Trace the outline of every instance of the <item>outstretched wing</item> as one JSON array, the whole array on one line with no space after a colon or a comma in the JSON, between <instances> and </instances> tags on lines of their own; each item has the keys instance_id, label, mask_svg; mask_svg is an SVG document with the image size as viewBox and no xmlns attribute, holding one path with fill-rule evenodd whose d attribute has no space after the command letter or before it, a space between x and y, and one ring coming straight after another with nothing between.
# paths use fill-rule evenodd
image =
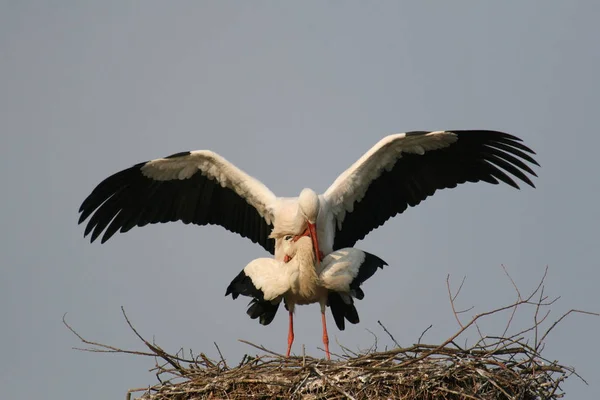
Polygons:
<instances>
[{"instance_id":1,"label":"outstretched wing","mask_svg":"<svg viewBox=\"0 0 600 400\"><path fill-rule=\"evenodd\" d=\"M352 247L357 241L392 217L406 210L408 206L415 206L439 189L452 188L462 183L484 181L495 185L501 181L518 189L519 187L510 174L535 188L527 173L537 176L527 163L539 165L529 154L536 154L529 148L521 143L521 139L503 132L482 130L466 130L461 131L439 131L433 132L417 131L391 135L382 139L349 168L337 178L323 195L331 207L337 225L333 249Z\"/></svg>"},{"instance_id":2,"label":"outstretched wing","mask_svg":"<svg viewBox=\"0 0 600 400\"><path fill-rule=\"evenodd\" d=\"M176 153L171 156L137 164L107 178L96 187L80 206L79 224L90 218L85 229L85 236L91 233L92 242L104 232L101 240L102 244L118 231L126 232L136 226L177 221L200 225L215 224L248 238L274 254L274 240L268 238L272 228L273 209L276 197L265 185L241 170L216 153L205 150Z\"/></svg>"}]
</instances>

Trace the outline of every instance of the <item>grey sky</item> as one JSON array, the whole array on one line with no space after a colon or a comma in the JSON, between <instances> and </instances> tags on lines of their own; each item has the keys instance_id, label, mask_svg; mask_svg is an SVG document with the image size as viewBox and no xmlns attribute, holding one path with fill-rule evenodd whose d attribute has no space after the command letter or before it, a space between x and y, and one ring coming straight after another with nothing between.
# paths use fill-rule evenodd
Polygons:
<instances>
[{"instance_id":1,"label":"grey sky","mask_svg":"<svg viewBox=\"0 0 600 400\"><path fill-rule=\"evenodd\" d=\"M102 245L89 243L77 221L79 204L101 179L135 163L185 150L212 149L264 182L278 195L296 196L306 185L321 192L347 167L385 135L409 130L498 129L518 135L539 154L537 189L473 184L440 192L371 233L357 247L378 255L391 264L365 284L366 299L357 303L362 322L339 333L332 322L330 336L351 348L369 348L375 331L382 347L391 344L376 322L381 319L402 345L412 344L429 324L434 324L424 340L439 343L457 330L447 299L445 280L449 272L456 283L468 275L459 305L483 312L513 299L513 292L500 267L503 263L523 290L534 287L548 265L547 294L563 296L550 315L555 318L572 307L600 311L598 252L600 188L597 168L600 53L598 49L600 5L593 1L418 2L128 2L0 2L0 176L3 186L0 214L0 320L0 387L5 398L122 398L127 389L155 383L151 359L82 353L70 349L80 343L62 326L61 317L67 311L69 322L88 338L122 347L142 349L119 315L122 304L139 331L172 352L182 347L215 356L214 340L232 363L252 349L236 341L241 338L266 345L276 351L285 351L287 319L282 311L268 328L245 316L246 302L223 297L227 284L250 260L267 255L262 248L219 227L195 227L176 223L135 229ZM571 398L600 398L600 376L595 345L600 331L600 318L573 316L556 328L549 338L545 356L577 367L590 387L571 377L564 386ZM320 355L321 338L318 305L298 308L294 351ZM506 318L497 318L484 326L497 335ZM530 313L522 313L515 322L520 329L530 323Z\"/></svg>"}]
</instances>

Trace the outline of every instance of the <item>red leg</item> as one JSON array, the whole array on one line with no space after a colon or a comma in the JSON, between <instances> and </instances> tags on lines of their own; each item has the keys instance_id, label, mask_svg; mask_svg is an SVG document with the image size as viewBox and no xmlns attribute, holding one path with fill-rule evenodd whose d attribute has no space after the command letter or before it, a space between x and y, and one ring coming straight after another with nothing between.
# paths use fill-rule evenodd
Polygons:
<instances>
[{"instance_id":1,"label":"red leg","mask_svg":"<svg viewBox=\"0 0 600 400\"><path fill-rule=\"evenodd\" d=\"M325 348L327 359L330 360L329 341L326 324L326 316L324 310L321 313L322 317L323 335L323 343Z\"/></svg>"},{"instance_id":2,"label":"red leg","mask_svg":"<svg viewBox=\"0 0 600 400\"><path fill-rule=\"evenodd\" d=\"M291 309L289 312L289 322L288 341L288 345L286 357L289 357L292 345L294 339L293 324L293 312Z\"/></svg>"}]
</instances>

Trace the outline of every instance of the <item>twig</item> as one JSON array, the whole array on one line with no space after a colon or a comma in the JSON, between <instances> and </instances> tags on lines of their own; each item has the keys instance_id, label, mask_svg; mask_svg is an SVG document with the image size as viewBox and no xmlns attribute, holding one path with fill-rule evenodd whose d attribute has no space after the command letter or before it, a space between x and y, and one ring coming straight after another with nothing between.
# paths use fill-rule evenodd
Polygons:
<instances>
[{"instance_id":1,"label":"twig","mask_svg":"<svg viewBox=\"0 0 600 400\"><path fill-rule=\"evenodd\" d=\"M162 350L161 348L150 343L141 336L133 326L127 316L123 306L121 306L122 313L127 323L131 329L135 334L149 349L162 358L177 370L183 374L187 371L176 361L182 360L178 357L173 357L167 353ZM184 361L189 362L188 359Z\"/></svg>"},{"instance_id":2,"label":"twig","mask_svg":"<svg viewBox=\"0 0 600 400\"><path fill-rule=\"evenodd\" d=\"M421 334L419 337L418 341L417 342L419 345L421 342L421 340L427 331L432 328L433 324L430 324Z\"/></svg>"},{"instance_id":3,"label":"twig","mask_svg":"<svg viewBox=\"0 0 600 400\"><path fill-rule=\"evenodd\" d=\"M263 346L261 345L257 345L250 342L242 339L238 339L238 341L239 341L246 344L256 348L260 350L275 356L282 358L288 358L283 355L272 351L267 349Z\"/></svg>"},{"instance_id":4,"label":"twig","mask_svg":"<svg viewBox=\"0 0 600 400\"><path fill-rule=\"evenodd\" d=\"M66 322L66 317L67 313L64 313L62 320L63 324L76 336L85 344L98 347L99 349L93 349L79 348L75 347L72 349L89 352L104 353L120 353L138 355L155 357L157 355L154 353L148 353L137 351L125 350L115 347L91 341L85 339Z\"/></svg>"},{"instance_id":5,"label":"twig","mask_svg":"<svg viewBox=\"0 0 600 400\"><path fill-rule=\"evenodd\" d=\"M313 366L310 368L328 383L337 391L341 394L343 394L347 398L351 400L357 400L341 388L332 381L325 375L315 366Z\"/></svg>"},{"instance_id":6,"label":"twig","mask_svg":"<svg viewBox=\"0 0 600 400\"><path fill-rule=\"evenodd\" d=\"M522 300L521 293L513 279L504 265L502 264L502 268L506 276L507 276L516 292L517 296L517 302L521 300ZM515 306L512 311L511 315L501 336L505 336L508 331L510 327L515 314L518 307L516 306Z\"/></svg>"},{"instance_id":7,"label":"twig","mask_svg":"<svg viewBox=\"0 0 600 400\"><path fill-rule=\"evenodd\" d=\"M378 339L374 332L368 329L366 329L373 337L374 338L374 342L372 346L365 352L370 353L377 351L378 345Z\"/></svg>"},{"instance_id":8,"label":"twig","mask_svg":"<svg viewBox=\"0 0 600 400\"><path fill-rule=\"evenodd\" d=\"M401 347L398 342L397 342L393 336L387 329L380 320L377 320L378 324L382 327L385 332L391 339L396 345L397 347Z\"/></svg>"},{"instance_id":9,"label":"twig","mask_svg":"<svg viewBox=\"0 0 600 400\"><path fill-rule=\"evenodd\" d=\"M229 368L225 359L224 358L218 345L216 342L213 342L217 350L221 360L223 364L226 369L230 369Z\"/></svg>"},{"instance_id":10,"label":"twig","mask_svg":"<svg viewBox=\"0 0 600 400\"><path fill-rule=\"evenodd\" d=\"M540 342L543 342L547 336L550 332L550 331L554 329L558 323L559 323L570 314L573 313L577 313L595 316L600 316L600 313L585 311L576 309L572 309L562 315L557 321L555 321L543 335L540 340Z\"/></svg>"},{"instance_id":11,"label":"twig","mask_svg":"<svg viewBox=\"0 0 600 400\"><path fill-rule=\"evenodd\" d=\"M343 345L339 342L337 337L334 339L336 340L336 344L341 348L344 353L344 356L347 358L354 357L358 357L359 355L345 346Z\"/></svg>"},{"instance_id":12,"label":"twig","mask_svg":"<svg viewBox=\"0 0 600 400\"><path fill-rule=\"evenodd\" d=\"M448 274L446 279L446 283L449 299L453 314L457 322L462 329L463 325L458 315L462 313L467 312L474 308L473 306L465 310L457 311L455 307L455 301L461 291L467 276L464 276L458 289L454 295L452 295L450 285L450 274Z\"/></svg>"}]
</instances>

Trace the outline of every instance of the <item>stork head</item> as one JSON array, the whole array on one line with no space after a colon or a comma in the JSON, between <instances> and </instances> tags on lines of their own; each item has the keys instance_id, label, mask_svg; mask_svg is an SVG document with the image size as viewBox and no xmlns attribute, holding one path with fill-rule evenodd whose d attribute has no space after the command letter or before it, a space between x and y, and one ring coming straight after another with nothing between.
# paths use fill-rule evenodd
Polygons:
<instances>
[{"instance_id":1,"label":"stork head","mask_svg":"<svg viewBox=\"0 0 600 400\"><path fill-rule=\"evenodd\" d=\"M315 224L316 222L320 207L319 198L316 192L311 189L304 188L301 192L298 199L299 206L300 212L307 221L309 223Z\"/></svg>"},{"instance_id":2,"label":"stork head","mask_svg":"<svg viewBox=\"0 0 600 400\"><path fill-rule=\"evenodd\" d=\"M319 198L316 192L306 188L301 191L298 201L300 214L307 220L307 229L302 235L296 236L295 240L303 236L310 236L312 240L315 254L318 260L321 260L321 253L319 249L317 231L316 223L320 208Z\"/></svg>"},{"instance_id":3,"label":"stork head","mask_svg":"<svg viewBox=\"0 0 600 400\"><path fill-rule=\"evenodd\" d=\"M288 262L295 256L296 250L295 242L297 241L296 236L290 235L284 235L281 239L281 250L284 255L284 262Z\"/></svg>"}]
</instances>

